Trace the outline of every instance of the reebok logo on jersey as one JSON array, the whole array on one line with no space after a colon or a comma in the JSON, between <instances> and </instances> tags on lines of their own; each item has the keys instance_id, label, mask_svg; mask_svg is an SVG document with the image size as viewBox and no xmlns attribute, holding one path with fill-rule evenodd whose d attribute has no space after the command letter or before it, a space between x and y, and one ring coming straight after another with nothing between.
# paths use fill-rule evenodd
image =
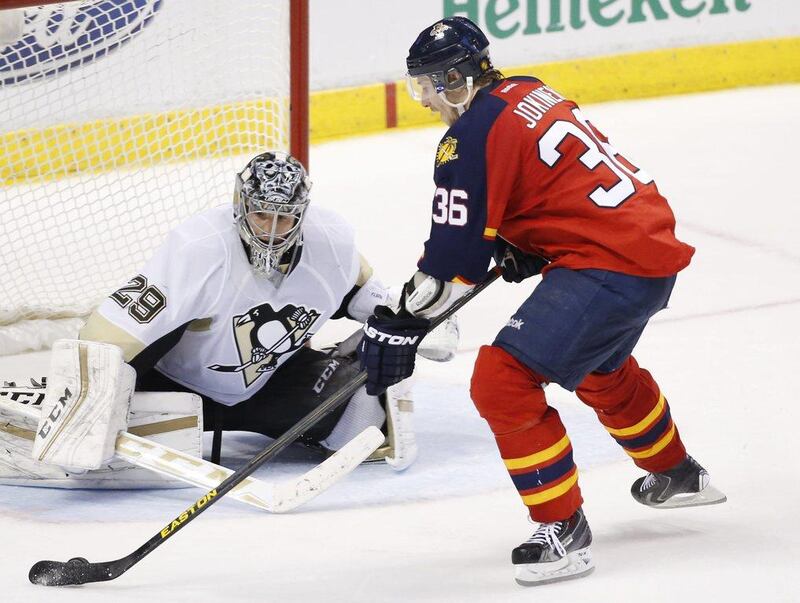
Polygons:
<instances>
[{"instance_id":1,"label":"reebok logo on jersey","mask_svg":"<svg viewBox=\"0 0 800 603\"><path fill-rule=\"evenodd\" d=\"M519 331L524 324L524 321L520 319L512 318L507 322L506 327L507 327L515 329Z\"/></svg>"}]
</instances>

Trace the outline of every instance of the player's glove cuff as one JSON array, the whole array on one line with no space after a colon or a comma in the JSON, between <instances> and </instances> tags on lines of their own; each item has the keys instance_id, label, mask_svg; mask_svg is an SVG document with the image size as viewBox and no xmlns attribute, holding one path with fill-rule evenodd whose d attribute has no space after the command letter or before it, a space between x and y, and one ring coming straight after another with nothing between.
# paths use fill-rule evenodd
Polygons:
<instances>
[{"instance_id":1,"label":"player's glove cuff","mask_svg":"<svg viewBox=\"0 0 800 603\"><path fill-rule=\"evenodd\" d=\"M499 237L495 241L494 259L496 264L503 269L502 276L505 281L510 282L518 283L527 278L540 274L542 270L549 262L548 260L539 255L526 253Z\"/></svg>"}]
</instances>

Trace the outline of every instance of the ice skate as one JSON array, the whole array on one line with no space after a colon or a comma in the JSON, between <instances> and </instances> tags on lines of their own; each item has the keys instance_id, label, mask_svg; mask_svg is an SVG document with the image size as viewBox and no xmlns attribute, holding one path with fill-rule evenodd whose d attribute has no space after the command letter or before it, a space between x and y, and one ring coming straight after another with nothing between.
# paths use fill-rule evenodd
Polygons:
<instances>
[{"instance_id":1,"label":"ice skate","mask_svg":"<svg viewBox=\"0 0 800 603\"><path fill-rule=\"evenodd\" d=\"M512 562L515 567L515 578L517 583L524 586L533 586L581 577L589 574L594 568L590 547L592 539L591 531L581 508L566 520L549 523L542 523L527 541L514 549L512 553Z\"/></svg>"},{"instance_id":2,"label":"ice skate","mask_svg":"<svg viewBox=\"0 0 800 603\"><path fill-rule=\"evenodd\" d=\"M711 485L709 476L706 470L689 455L683 462L670 470L660 473L650 473L646 476L636 480L631 487L631 493L634 499L644 505L656 508L673 508L716 504L725 502L727 498L723 493Z\"/></svg>"}]
</instances>

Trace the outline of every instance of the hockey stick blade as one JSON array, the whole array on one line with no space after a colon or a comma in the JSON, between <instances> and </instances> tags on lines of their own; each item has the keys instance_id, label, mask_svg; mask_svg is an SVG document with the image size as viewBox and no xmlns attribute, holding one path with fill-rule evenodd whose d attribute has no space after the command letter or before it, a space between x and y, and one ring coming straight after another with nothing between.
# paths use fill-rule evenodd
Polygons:
<instances>
[{"instance_id":1,"label":"hockey stick blade","mask_svg":"<svg viewBox=\"0 0 800 603\"><path fill-rule=\"evenodd\" d=\"M36 562L29 572L29 580L34 584L49 586L56 586L79 585L89 582L96 582L112 580L124 571L114 570L117 562L105 563L91 563L83 558L73 558L66 562L52 561L48 560Z\"/></svg>"},{"instance_id":2,"label":"hockey stick blade","mask_svg":"<svg viewBox=\"0 0 800 603\"><path fill-rule=\"evenodd\" d=\"M67 562L41 561L34 564L29 573L31 583L47 586L65 586L112 580L123 574L218 501L261 466L273 458L319 421L348 400L357 389L367 382L367 371L362 371L337 393L331 396L253 458L244 466L229 476L217 487L208 492L137 549L125 557L111 562L91 563L82 558L74 558ZM429 331L435 328L498 278L502 274L498 268L494 268L472 289L457 300L444 312L432 320Z\"/></svg>"}]
</instances>

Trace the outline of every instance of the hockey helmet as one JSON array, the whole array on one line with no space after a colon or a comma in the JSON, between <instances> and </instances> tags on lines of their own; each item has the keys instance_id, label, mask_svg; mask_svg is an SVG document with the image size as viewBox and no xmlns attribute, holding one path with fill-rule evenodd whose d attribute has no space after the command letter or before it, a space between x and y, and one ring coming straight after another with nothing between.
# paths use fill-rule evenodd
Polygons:
<instances>
[{"instance_id":1,"label":"hockey helmet","mask_svg":"<svg viewBox=\"0 0 800 603\"><path fill-rule=\"evenodd\" d=\"M310 181L302 164L288 153L277 151L270 151L255 156L236 177L234 197L234 216L241 238L248 248L250 263L257 272L267 275L277 284L287 270L280 267L292 264L292 258L298 251L302 225L309 202Z\"/></svg>"},{"instance_id":2,"label":"hockey helmet","mask_svg":"<svg viewBox=\"0 0 800 603\"><path fill-rule=\"evenodd\" d=\"M436 93L441 94L446 91L456 90L466 85L471 88L473 80L493 69L488 49L489 41L480 28L467 18L458 16L443 19L422 31L410 48L406 62L408 71L407 79L411 96L416 100L422 99L420 87L422 78L428 79Z\"/></svg>"}]
</instances>

